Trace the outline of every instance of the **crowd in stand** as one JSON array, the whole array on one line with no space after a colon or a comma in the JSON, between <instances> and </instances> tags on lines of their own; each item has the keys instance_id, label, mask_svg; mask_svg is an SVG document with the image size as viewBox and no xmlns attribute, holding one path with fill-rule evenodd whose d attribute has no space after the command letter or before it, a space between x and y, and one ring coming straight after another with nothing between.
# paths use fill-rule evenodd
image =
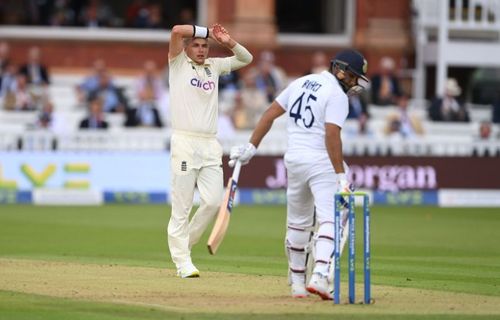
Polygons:
<instances>
[{"instance_id":1,"label":"crowd in stand","mask_svg":"<svg viewBox=\"0 0 500 320\"><path fill-rule=\"evenodd\" d=\"M127 1L123 11L118 12L105 0L28 0L24 1L12 0L2 0L0 4L0 24L21 25L64 26L74 26L95 28L100 27L120 27L156 29L160 28L165 29L170 28L175 23L183 23L192 24L195 19L193 10L189 7L180 8L180 12L176 16L176 21L168 21L168 16L162 0L139 0Z\"/></svg>"},{"instance_id":2,"label":"crowd in stand","mask_svg":"<svg viewBox=\"0 0 500 320\"><path fill-rule=\"evenodd\" d=\"M137 78L133 93L138 103L131 105L122 88L116 85L110 72L103 60L95 60L91 74L83 78L75 88L75 94L80 105L87 109L88 116L81 120L79 127L83 129L107 129L106 114L111 113L123 113L125 120L123 126L130 127L163 127L163 121L157 106L167 90L158 72L156 64L152 61L146 61L144 65L143 74ZM5 42L0 42L0 99L3 110L12 111L34 111L39 113L37 122L30 126L37 128L57 129L61 127L61 121L48 90L51 83L49 69L43 63L39 47L30 47L25 64L18 66L12 63L9 54L9 45ZM63 109L70 110L74 106L59 106Z\"/></svg>"},{"instance_id":3,"label":"crowd in stand","mask_svg":"<svg viewBox=\"0 0 500 320\"><path fill-rule=\"evenodd\" d=\"M44 103L46 89L50 82L49 74L46 67L41 62L41 55L40 51L37 47L33 47L29 50L26 61L23 65L19 66L12 64L9 58L9 45L4 42L0 42L0 94L4 99L4 109L9 110L31 111L37 109L39 105Z\"/></svg>"},{"instance_id":4,"label":"crowd in stand","mask_svg":"<svg viewBox=\"0 0 500 320\"><path fill-rule=\"evenodd\" d=\"M79 122L79 129L107 129L109 125L106 119L109 113L123 114L123 127L137 127L160 128L168 126L168 85L154 61L145 61L142 73L135 81L134 87L128 97L123 87L117 86L110 70L106 66L105 61L98 59L93 64L90 74L82 79L75 88L79 108L86 108L87 116ZM276 64L275 57L271 51L263 51L254 65L239 72L234 72L220 78L220 113L219 130L221 136L226 136L237 130L254 128L260 116L279 93L287 84L289 78L283 69ZM33 46L27 53L25 63L19 66L11 63L8 43L0 41L0 98L2 109L12 111L35 111L39 113L38 120L32 127L51 129L56 132L62 121L56 111L74 106L54 106L48 89L51 84L51 75L48 67L43 64L43 58L39 48ZM367 95L349 97L350 107L348 118L358 122L357 130L348 129L346 135L371 137L375 134L369 125L371 117L369 106L380 108L387 106L397 106L390 109L382 133L388 137L399 137L408 138L424 135L423 119L410 108L411 98L402 88L394 61L388 57L381 58L379 69L371 79L371 88ZM443 97L439 96L432 100L428 109L428 120L436 122L470 122L470 116L465 104L459 98L463 92L456 79L447 79ZM478 137L482 139L491 139L491 123L500 123L500 102L493 104L492 117L481 123ZM321 51L312 54L311 67L304 74L321 72L329 69L329 58Z\"/></svg>"}]
</instances>

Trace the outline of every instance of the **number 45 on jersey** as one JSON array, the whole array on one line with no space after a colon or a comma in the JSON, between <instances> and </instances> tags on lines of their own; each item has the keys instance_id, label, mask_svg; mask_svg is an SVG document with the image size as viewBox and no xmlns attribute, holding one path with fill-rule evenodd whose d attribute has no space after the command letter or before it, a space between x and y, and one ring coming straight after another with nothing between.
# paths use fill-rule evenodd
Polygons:
<instances>
[{"instance_id":1,"label":"number 45 on jersey","mask_svg":"<svg viewBox=\"0 0 500 320\"><path fill-rule=\"evenodd\" d=\"M313 94L309 94L306 99L305 97L306 93L304 91L297 99L290 108L289 113L290 117L294 118L295 124L299 125L299 120L301 120L305 128L311 128L313 124L315 119L310 103L317 101L317 97ZM303 100L305 100L305 105L303 110Z\"/></svg>"}]
</instances>

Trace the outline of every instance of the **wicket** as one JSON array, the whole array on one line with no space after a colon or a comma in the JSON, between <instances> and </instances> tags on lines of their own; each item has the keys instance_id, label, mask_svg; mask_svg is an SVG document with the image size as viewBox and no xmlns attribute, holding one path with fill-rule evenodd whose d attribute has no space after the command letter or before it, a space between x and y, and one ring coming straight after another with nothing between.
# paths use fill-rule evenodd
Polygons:
<instances>
[{"instance_id":1,"label":"wicket","mask_svg":"<svg viewBox=\"0 0 500 320\"><path fill-rule=\"evenodd\" d=\"M343 207L342 203L345 203L343 197L348 197L348 219L349 223L348 232L348 241L349 245L348 256L348 269L349 291L349 304L355 303L355 196L363 197L363 223L364 235L363 239L364 243L363 249L364 253L364 304L371 304L371 290L370 267L371 260L370 241L370 225L369 196L363 192L346 193L335 193L335 222L334 226L335 230L334 267L334 304L340 304L340 237L340 220L341 212Z\"/></svg>"}]
</instances>

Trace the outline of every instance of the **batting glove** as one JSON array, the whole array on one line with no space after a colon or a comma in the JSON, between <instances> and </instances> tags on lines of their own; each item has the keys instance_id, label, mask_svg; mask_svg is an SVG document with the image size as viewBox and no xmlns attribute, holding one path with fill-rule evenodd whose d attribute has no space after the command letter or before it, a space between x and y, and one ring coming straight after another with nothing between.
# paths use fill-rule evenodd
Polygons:
<instances>
[{"instance_id":1,"label":"batting glove","mask_svg":"<svg viewBox=\"0 0 500 320\"><path fill-rule=\"evenodd\" d=\"M339 173L341 174L337 174L337 193L344 192L348 192L348 193L352 192L351 186L350 185L344 173Z\"/></svg>"},{"instance_id":2,"label":"batting glove","mask_svg":"<svg viewBox=\"0 0 500 320\"><path fill-rule=\"evenodd\" d=\"M232 147L230 153L230 160L228 163L230 167L234 167L236 161L240 161L242 165L246 165L255 154L256 152L256 148L253 144L249 143L246 144L248 145L243 145Z\"/></svg>"}]
</instances>

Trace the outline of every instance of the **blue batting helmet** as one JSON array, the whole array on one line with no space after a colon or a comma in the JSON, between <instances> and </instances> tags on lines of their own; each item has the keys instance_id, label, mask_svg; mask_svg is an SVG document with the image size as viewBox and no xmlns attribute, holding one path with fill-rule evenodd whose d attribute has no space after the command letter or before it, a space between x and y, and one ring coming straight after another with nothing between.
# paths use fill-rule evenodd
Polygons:
<instances>
[{"instance_id":1,"label":"blue batting helmet","mask_svg":"<svg viewBox=\"0 0 500 320\"><path fill-rule=\"evenodd\" d=\"M343 81L339 81L346 92L346 93L351 94L359 93L363 89L368 88L368 80L366 76L367 68L368 65L366 60L361 53L355 50L349 49L341 51L337 54L331 62L332 68L336 66L339 70L351 72L355 76L357 77L356 85L350 87Z\"/></svg>"}]
</instances>

